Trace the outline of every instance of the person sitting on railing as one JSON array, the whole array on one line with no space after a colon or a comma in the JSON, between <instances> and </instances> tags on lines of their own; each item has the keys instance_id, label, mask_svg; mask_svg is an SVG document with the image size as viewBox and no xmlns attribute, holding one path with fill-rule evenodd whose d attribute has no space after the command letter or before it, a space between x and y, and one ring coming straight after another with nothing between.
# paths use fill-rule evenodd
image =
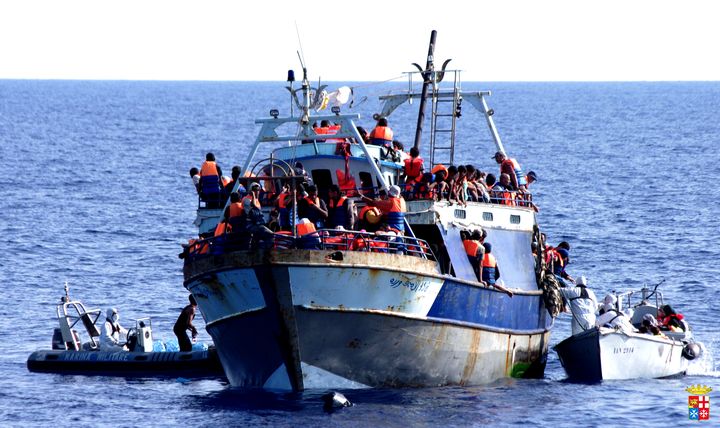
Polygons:
<instances>
[{"instance_id":1,"label":"person sitting on railing","mask_svg":"<svg viewBox=\"0 0 720 428\"><path fill-rule=\"evenodd\" d=\"M231 181L226 184L223 189L224 199L225 201L232 192L236 183L240 177L241 173L240 167L236 165L237 166L233 166L231 173ZM244 186L240 185L237 191L241 195L247 191Z\"/></svg>"},{"instance_id":2,"label":"person sitting on railing","mask_svg":"<svg viewBox=\"0 0 720 428\"><path fill-rule=\"evenodd\" d=\"M370 132L369 136L370 144L374 145L387 147L391 147L393 139L393 133L392 129L388 126L388 122L386 118L380 118L377 122L377 126Z\"/></svg>"},{"instance_id":3,"label":"person sitting on railing","mask_svg":"<svg viewBox=\"0 0 720 428\"><path fill-rule=\"evenodd\" d=\"M317 188L315 185L311 185L306 188L308 195L297 202L298 206L298 216L301 218L306 218L312 222L318 229L323 228L328 218L328 211L325 202L317 196Z\"/></svg>"},{"instance_id":4,"label":"person sitting on railing","mask_svg":"<svg viewBox=\"0 0 720 428\"><path fill-rule=\"evenodd\" d=\"M530 185L535 182L537 181L537 176L535 172L533 171L529 171L526 176L526 188L529 189Z\"/></svg>"},{"instance_id":5,"label":"person sitting on railing","mask_svg":"<svg viewBox=\"0 0 720 428\"><path fill-rule=\"evenodd\" d=\"M457 201L460 205L465 206L467 205L467 192L468 188L467 175L467 170L464 165L460 165L457 169L457 175L453 181L453 185L451 189L450 201Z\"/></svg>"},{"instance_id":6,"label":"person sitting on railing","mask_svg":"<svg viewBox=\"0 0 720 428\"><path fill-rule=\"evenodd\" d=\"M510 190L524 190L526 187L526 178L519 163L513 158L509 158L502 152L497 151L493 157L500 166L500 174L507 174L510 179Z\"/></svg>"},{"instance_id":7,"label":"person sitting on railing","mask_svg":"<svg viewBox=\"0 0 720 428\"><path fill-rule=\"evenodd\" d=\"M447 170L447 177L444 179L447 184L447 196L444 191L440 199L446 198L448 201L452 201L454 198L454 193L453 193L455 189L456 181L458 174L458 169L455 165L451 165Z\"/></svg>"},{"instance_id":8,"label":"person sitting on railing","mask_svg":"<svg viewBox=\"0 0 720 428\"><path fill-rule=\"evenodd\" d=\"M387 200L379 199L371 199L361 195L362 200L375 207L379 208L383 215L385 221L389 226L401 231L404 235L405 229L405 220L406 204L404 198L400 195L401 191L399 187L395 185L389 187L388 194L389 198Z\"/></svg>"},{"instance_id":9,"label":"person sitting on railing","mask_svg":"<svg viewBox=\"0 0 720 428\"><path fill-rule=\"evenodd\" d=\"M500 181L493 184L490 194L491 198L491 202L494 203L512 206L515 205L514 195L510 187L510 176L504 173L500 175Z\"/></svg>"},{"instance_id":10,"label":"person sitting on railing","mask_svg":"<svg viewBox=\"0 0 720 428\"><path fill-rule=\"evenodd\" d=\"M414 184L412 195L413 199L422 200L434 200L433 181L433 173L423 173L418 183Z\"/></svg>"},{"instance_id":11,"label":"person sitting on railing","mask_svg":"<svg viewBox=\"0 0 720 428\"><path fill-rule=\"evenodd\" d=\"M201 200L206 202L206 208L220 208L221 188L221 183L222 169L216 164L214 153L207 153L205 162L203 164L200 170L200 194Z\"/></svg>"},{"instance_id":12,"label":"person sitting on railing","mask_svg":"<svg viewBox=\"0 0 720 428\"><path fill-rule=\"evenodd\" d=\"M192 167L189 172L191 178L195 187L197 193L200 194L201 190L200 185L200 178L199 171L196 167Z\"/></svg>"},{"instance_id":13,"label":"person sitting on railing","mask_svg":"<svg viewBox=\"0 0 720 428\"><path fill-rule=\"evenodd\" d=\"M484 180L485 173L476 169L471 165L465 167L468 169L469 179L469 185L468 189L470 198L471 201L490 203L490 196Z\"/></svg>"},{"instance_id":14,"label":"person sitting on railing","mask_svg":"<svg viewBox=\"0 0 720 428\"><path fill-rule=\"evenodd\" d=\"M333 184L329 186L329 198L327 207L328 215L326 227L333 228L341 226L347 230L351 230L354 228L353 205L352 201L340 193L340 189L338 185Z\"/></svg>"},{"instance_id":15,"label":"person sitting on railing","mask_svg":"<svg viewBox=\"0 0 720 428\"><path fill-rule=\"evenodd\" d=\"M448 183L445 181L447 177L447 169L443 167L443 169L432 169L436 170L434 179L430 186L429 186L433 196L433 200L442 200L446 195L448 191Z\"/></svg>"}]
</instances>

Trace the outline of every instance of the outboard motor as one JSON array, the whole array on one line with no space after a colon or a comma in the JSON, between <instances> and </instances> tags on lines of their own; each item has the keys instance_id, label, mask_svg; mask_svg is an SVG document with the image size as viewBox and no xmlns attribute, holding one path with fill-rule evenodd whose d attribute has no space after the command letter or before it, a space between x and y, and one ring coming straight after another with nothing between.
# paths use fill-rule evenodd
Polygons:
<instances>
[{"instance_id":1,"label":"outboard motor","mask_svg":"<svg viewBox=\"0 0 720 428\"><path fill-rule=\"evenodd\" d=\"M693 360L701 355L702 349L698 343L693 342L693 343L686 344L682 351L682 357L690 361Z\"/></svg>"}]
</instances>

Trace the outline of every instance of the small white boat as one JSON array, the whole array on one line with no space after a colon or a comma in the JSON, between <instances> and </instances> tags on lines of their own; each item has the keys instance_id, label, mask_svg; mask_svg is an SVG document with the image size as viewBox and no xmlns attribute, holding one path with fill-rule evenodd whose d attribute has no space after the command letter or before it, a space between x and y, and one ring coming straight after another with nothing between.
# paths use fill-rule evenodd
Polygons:
<instances>
[{"instance_id":1,"label":"small white boat","mask_svg":"<svg viewBox=\"0 0 720 428\"><path fill-rule=\"evenodd\" d=\"M701 346L693 340L689 325L685 323L685 332L662 331L663 335L654 335L618 328L597 327L569 337L554 347L570 380L591 382L615 379L661 378L684 375L690 361L698 357L701 351ZM644 287L640 292L642 296L639 304L631 306L631 298L639 292L633 291L617 295L617 309L631 315L630 320L634 327L640 327L645 313L657 316L658 308L662 306L662 293ZM655 304L648 303L655 295Z\"/></svg>"},{"instance_id":2,"label":"small white boat","mask_svg":"<svg viewBox=\"0 0 720 428\"><path fill-rule=\"evenodd\" d=\"M28 358L27 363L28 370L32 372L71 374L86 374L153 377L158 376L206 377L225 376L214 348L185 352L154 351L151 320L146 318L136 320L136 326L128 331L126 344L129 350L105 351L99 350L98 338L100 334L98 323L101 313L101 309L86 309L82 302L70 299L66 283L66 294L57 306L56 311L59 327L55 328L52 343L52 349L34 351Z\"/></svg>"}]
</instances>

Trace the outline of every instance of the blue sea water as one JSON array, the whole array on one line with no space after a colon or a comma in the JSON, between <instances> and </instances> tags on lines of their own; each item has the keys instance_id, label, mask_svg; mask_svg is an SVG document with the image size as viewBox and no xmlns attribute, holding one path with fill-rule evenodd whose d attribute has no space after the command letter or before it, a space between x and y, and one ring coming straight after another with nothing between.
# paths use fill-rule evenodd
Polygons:
<instances>
[{"instance_id":1,"label":"blue sea water","mask_svg":"<svg viewBox=\"0 0 720 428\"><path fill-rule=\"evenodd\" d=\"M684 379L608 381L598 385L569 384L554 351L550 351L544 380L504 380L482 387L344 391L355 406L330 415L323 413L319 390L292 395L233 389L220 380L139 379L29 374L24 363L33 350L50 347L55 305L67 280L73 295L92 307L118 306L123 321L151 315L156 337L172 339L172 324L187 298L182 283L180 244L193 235L196 200L187 170L200 164L206 151L213 151L226 171L243 161L258 129L252 120L276 107L286 114L290 106L282 83L43 81L0 81L0 158L7 169L0 176L0 231L5 255L0 258L0 425L163 426L178 424L228 426L480 426L489 425L588 426L643 426L649 423L688 424L686 386L702 383L720 390L717 308L720 249L720 191L716 183L720 173L720 83L464 83L464 90L492 89L489 101L506 150L540 178L533 188L541 226L553 244L565 239L572 244L570 273L586 275L597 294L666 281L661 291L689 319L708 352ZM497 167L490 158L495 151L482 118L466 105L460 124L458 159L494 173ZM394 85L358 86L354 111L362 115L359 123L369 129L378 105L361 98L383 94ZM417 103L392 118L397 138L411 145L417 108ZM552 335L552 346L569 334L569 317L565 314L557 320Z\"/></svg>"}]
</instances>

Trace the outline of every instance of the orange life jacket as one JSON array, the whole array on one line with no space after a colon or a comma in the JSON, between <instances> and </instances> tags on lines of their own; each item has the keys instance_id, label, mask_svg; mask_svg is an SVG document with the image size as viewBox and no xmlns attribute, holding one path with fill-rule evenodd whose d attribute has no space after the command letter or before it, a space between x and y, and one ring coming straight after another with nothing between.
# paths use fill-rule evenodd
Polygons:
<instances>
[{"instance_id":1,"label":"orange life jacket","mask_svg":"<svg viewBox=\"0 0 720 428\"><path fill-rule=\"evenodd\" d=\"M242 215L244 211L243 207L241 202L234 202L236 203L231 203L229 207L229 218L237 217Z\"/></svg>"},{"instance_id":2,"label":"orange life jacket","mask_svg":"<svg viewBox=\"0 0 720 428\"><path fill-rule=\"evenodd\" d=\"M342 170L338 169L337 168L336 173L338 183L338 187L339 187L341 191L345 192L346 195L351 196L355 195L356 182L353 176L349 174L346 175Z\"/></svg>"},{"instance_id":3,"label":"orange life jacket","mask_svg":"<svg viewBox=\"0 0 720 428\"><path fill-rule=\"evenodd\" d=\"M414 182L418 180L420 177L423 165L424 162L422 158L418 157L416 158L409 158L404 160L405 167L406 183Z\"/></svg>"},{"instance_id":4,"label":"orange life jacket","mask_svg":"<svg viewBox=\"0 0 720 428\"><path fill-rule=\"evenodd\" d=\"M232 227L230 225L223 221L222 221L218 223L214 232L214 236L217 237L232 231Z\"/></svg>"},{"instance_id":5,"label":"orange life jacket","mask_svg":"<svg viewBox=\"0 0 720 428\"><path fill-rule=\"evenodd\" d=\"M285 209L287 206L287 199L289 198L290 194L289 192L282 192L278 197L278 208L281 209Z\"/></svg>"},{"instance_id":6,"label":"orange life jacket","mask_svg":"<svg viewBox=\"0 0 720 428\"><path fill-rule=\"evenodd\" d=\"M202 165L200 172L200 176L202 177L207 176L219 176L219 174L217 170L216 162L214 161L205 161Z\"/></svg>"},{"instance_id":7,"label":"orange life jacket","mask_svg":"<svg viewBox=\"0 0 720 428\"><path fill-rule=\"evenodd\" d=\"M298 223L296 226L297 235L302 236L311 233L316 232L316 229L313 223L309 222L307 223Z\"/></svg>"},{"instance_id":8,"label":"orange life jacket","mask_svg":"<svg viewBox=\"0 0 720 428\"><path fill-rule=\"evenodd\" d=\"M371 132L369 136L370 140L378 139L383 140L388 142L392 142L393 138L393 132L390 127L382 126L376 126Z\"/></svg>"},{"instance_id":9,"label":"orange life jacket","mask_svg":"<svg viewBox=\"0 0 720 428\"><path fill-rule=\"evenodd\" d=\"M477 252L481 245L478 241L469 239L462 242L465 249L467 255L473 257L477 257Z\"/></svg>"}]
</instances>

